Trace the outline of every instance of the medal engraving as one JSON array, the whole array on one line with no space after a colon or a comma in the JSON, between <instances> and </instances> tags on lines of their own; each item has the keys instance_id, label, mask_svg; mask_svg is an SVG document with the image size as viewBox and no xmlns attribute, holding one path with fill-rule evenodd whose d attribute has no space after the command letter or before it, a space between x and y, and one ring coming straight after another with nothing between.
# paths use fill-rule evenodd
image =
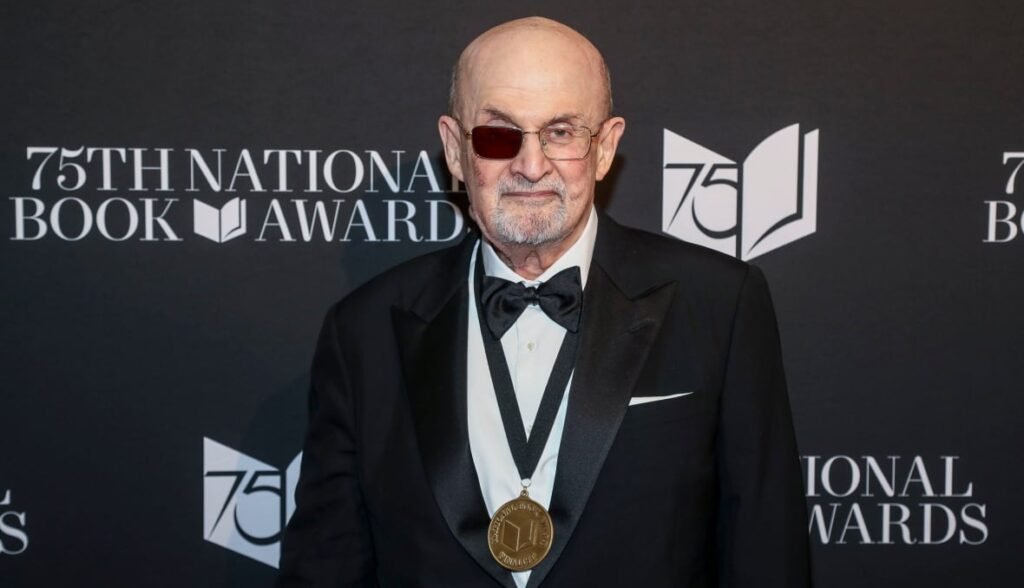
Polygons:
<instances>
[{"instance_id":1,"label":"medal engraving","mask_svg":"<svg viewBox=\"0 0 1024 588\"><path fill-rule=\"evenodd\" d=\"M492 519L488 529L488 546L493 557L504 567L512 571L523 571L531 569L541 562L550 550L553 537L553 524L549 514L544 507L529 498L525 490L521 496L502 505L497 511Z\"/></svg>"}]
</instances>

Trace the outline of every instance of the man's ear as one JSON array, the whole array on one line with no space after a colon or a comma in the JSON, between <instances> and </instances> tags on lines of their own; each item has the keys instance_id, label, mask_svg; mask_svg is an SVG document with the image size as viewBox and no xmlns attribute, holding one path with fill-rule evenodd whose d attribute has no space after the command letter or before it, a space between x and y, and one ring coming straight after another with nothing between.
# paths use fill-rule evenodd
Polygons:
<instances>
[{"instance_id":1,"label":"man's ear","mask_svg":"<svg viewBox=\"0 0 1024 588\"><path fill-rule=\"evenodd\" d=\"M621 117L613 117L605 122L602 128L602 132L598 137L596 143L597 155L596 180L601 181L608 172L613 162L619 141L623 134L625 129L625 120Z\"/></svg>"},{"instance_id":2,"label":"man's ear","mask_svg":"<svg viewBox=\"0 0 1024 588\"><path fill-rule=\"evenodd\" d=\"M461 163L462 141L463 137L461 129L459 125L454 118L443 114L439 119L438 124L438 128L444 150L446 162L450 173L459 181L464 183L465 181Z\"/></svg>"}]
</instances>

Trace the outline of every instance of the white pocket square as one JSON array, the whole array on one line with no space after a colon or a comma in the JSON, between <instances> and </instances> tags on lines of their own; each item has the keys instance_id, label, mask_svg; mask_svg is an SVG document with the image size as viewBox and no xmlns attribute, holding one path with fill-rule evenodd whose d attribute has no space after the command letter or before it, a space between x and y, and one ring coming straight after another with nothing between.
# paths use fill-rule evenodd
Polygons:
<instances>
[{"instance_id":1,"label":"white pocket square","mask_svg":"<svg viewBox=\"0 0 1024 588\"><path fill-rule=\"evenodd\" d=\"M672 399L693 394L693 391L679 393L661 396L651 396L633 397L630 399L629 406Z\"/></svg>"}]
</instances>

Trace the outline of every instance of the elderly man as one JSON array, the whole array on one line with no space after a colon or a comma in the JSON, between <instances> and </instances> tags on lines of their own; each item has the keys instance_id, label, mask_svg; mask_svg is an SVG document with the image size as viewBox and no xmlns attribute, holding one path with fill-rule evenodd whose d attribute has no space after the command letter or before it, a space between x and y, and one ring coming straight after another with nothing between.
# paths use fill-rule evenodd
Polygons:
<instances>
[{"instance_id":1,"label":"elderly man","mask_svg":"<svg viewBox=\"0 0 1024 588\"><path fill-rule=\"evenodd\" d=\"M620 226L594 211L594 188L610 169L626 121L612 114L609 74L598 50L577 32L551 20L530 18L502 24L478 37L462 52L453 77L449 115L440 117L439 128L449 169L468 189L471 215L479 229L454 247L410 261L372 280L332 308L321 333L312 370L311 417L294 515L284 539L279 586L462 586L800 587L809 585L805 509L775 321L765 281L758 269L714 252Z\"/></svg>"}]
</instances>

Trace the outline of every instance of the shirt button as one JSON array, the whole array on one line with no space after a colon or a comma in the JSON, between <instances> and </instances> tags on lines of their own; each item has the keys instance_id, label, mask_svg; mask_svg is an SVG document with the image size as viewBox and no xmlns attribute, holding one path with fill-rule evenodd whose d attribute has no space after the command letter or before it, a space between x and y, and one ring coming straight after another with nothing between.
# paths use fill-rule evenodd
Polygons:
<instances>
[{"instance_id":1,"label":"shirt button","mask_svg":"<svg viewBox=\"0 0 1024 588\"><path fill-rule=\"evenodd\" d=\"M536 346L534 342L529 342L526 344L527 350L532 352L535 348Z\"/></svg>"}]
</instances>

